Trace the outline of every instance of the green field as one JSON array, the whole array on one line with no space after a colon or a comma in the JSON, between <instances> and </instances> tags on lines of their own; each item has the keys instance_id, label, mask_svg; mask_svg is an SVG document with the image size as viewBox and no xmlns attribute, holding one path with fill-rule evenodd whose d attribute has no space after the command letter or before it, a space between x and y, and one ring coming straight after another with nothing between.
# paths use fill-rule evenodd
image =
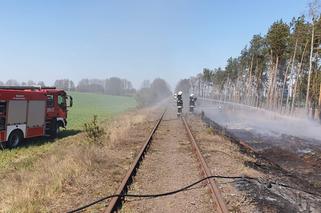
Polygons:
<instances>
[{"instance_id":1,"label":"green field","mask_svg":"<svg viewBox=\"0 0 321 213\"><path fill-rule=\"evenodd\" d=\"M133 97L115 96L96 94L86 93L72 92L67 93L72 96L74 102L73 106L68 113L68 124L67 129L82 129L84 123L91 119L95 115L97 115L99 120L104 120L109 118L116 114L127 110L136 106L137 105L136 101Z\"/></svg>"}]
</instances>

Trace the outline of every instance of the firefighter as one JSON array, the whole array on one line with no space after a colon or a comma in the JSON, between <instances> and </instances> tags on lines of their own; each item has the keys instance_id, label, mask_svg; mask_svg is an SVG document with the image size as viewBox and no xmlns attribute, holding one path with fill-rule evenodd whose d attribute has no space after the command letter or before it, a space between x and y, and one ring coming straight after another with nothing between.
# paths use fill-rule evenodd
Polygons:
<instances>
[{"instance_id":1,"label":"firefighter","mask_svg":"<svg viewBox=\"0 0 321 213\"><path fill-rule=\"evenodd\" d=\"M194 112L194 110L197 98L193 95L195 94L191 94L189 98L190 100L189 99L190 112Z\"/></svg>"},{"instance_id":2,"label":"firefighter","mask_svg":"<svg viewBox=\"0 0 321 213\"><path fill-rule=\"evenodd\" d=\"M180 90L177 94L177 107L178 111L177 112L177 116L180 117L182 112L183 106L183 101L182 96L183 92L181 91Z\"/></svg>"}]
</instances>

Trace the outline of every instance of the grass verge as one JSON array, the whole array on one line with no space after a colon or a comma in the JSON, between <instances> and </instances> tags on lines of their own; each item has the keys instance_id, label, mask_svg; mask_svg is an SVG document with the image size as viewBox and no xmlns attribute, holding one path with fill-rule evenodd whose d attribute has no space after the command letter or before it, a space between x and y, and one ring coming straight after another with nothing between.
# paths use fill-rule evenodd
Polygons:
<instances>
[{"instance_id":1,"label":"grass verge","mask_svg":"<svg viewBox=\"0 0 321 213\"><path fill-rule=\"evenodd\" d=\"M113 193L118 184L121 179L139 150L153 125L153 122L147 122L147 111L142 112L132 111L118 117L117 119L106 121L103 126L107 134L101 144L89 143L83 133L61 139L55 143L49 144L50 148L38 150L38 155L30 156L29 160L21 159L20 162L27 162L28 166L22 164L13 168L7 169L6 172L0 170L0 183L1 187L0 200L0 211L7 212L61 212L69 210L105 194ZM104 208L99 205L94 208ZM20 163L15 162L17 166Z\"/></svg>"}]
</instances>

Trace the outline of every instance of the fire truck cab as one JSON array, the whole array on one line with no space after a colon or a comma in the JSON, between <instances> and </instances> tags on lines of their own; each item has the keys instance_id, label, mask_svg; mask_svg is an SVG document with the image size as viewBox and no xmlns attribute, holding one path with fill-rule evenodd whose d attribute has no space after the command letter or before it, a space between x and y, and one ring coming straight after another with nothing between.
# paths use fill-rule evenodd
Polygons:
<instances>
[{"instance_id":1,"label":"fire truck cab","mask_svg":"<svg viewBox=\"0 0 321 213\"><path fill-rule=\"evenodd\" d=\"M67 108L72 106L72 97L67 95L65 91L51 87L52 88L46 87L0 87L0 143L3 142L9 147L15 147L26 138L38 137L48 135L54 138L57 137L60 128L65 128L67 124ZM66 104L69 98L69 105Z\"/></svg>"}]
</instances>

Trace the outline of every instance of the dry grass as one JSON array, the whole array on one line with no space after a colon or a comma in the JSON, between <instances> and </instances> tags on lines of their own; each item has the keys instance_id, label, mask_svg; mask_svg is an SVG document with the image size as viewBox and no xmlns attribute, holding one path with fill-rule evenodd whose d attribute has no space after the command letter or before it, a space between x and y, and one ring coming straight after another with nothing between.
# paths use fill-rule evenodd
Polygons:
<instances>
[{"instance_id":1,"label":"dry grass","mask_svg":"<svg viewBox=\"0 0 321 213\"><path fill-rule=\"evenodd\" d=\"M0 172L0 183L1 187L0 198L0 212L59 212L64 211L90 201L96 197L105 194L112 193L138 150L148 133L148 129L152 128L152 123L147 121L148 112L144 111L133 111L120 116L116 119L105 124L104 127L107 133L102 144L95 144L89 143L82 133L75 136L68 137L56 142L53 148L33 160L28 167L23 167Z\"/></svg>"},{"instance_id":2,"label":"dry grass","mask_svg":"<svg viewBox=\"0 0 321 213\"><path fill-rule=\"evenodd\" d=\"M126 140L131 137L131 133L130 129L146 121L146 115L141 114L138 114L134 115L126 115L122 116L122 119L118 119L113 121L114 122L109 123L106 129L107 133L107 138L109 142L108 145L111 146L116 145L119 140L123 141Z\"/></svg>"}]
</instances>

